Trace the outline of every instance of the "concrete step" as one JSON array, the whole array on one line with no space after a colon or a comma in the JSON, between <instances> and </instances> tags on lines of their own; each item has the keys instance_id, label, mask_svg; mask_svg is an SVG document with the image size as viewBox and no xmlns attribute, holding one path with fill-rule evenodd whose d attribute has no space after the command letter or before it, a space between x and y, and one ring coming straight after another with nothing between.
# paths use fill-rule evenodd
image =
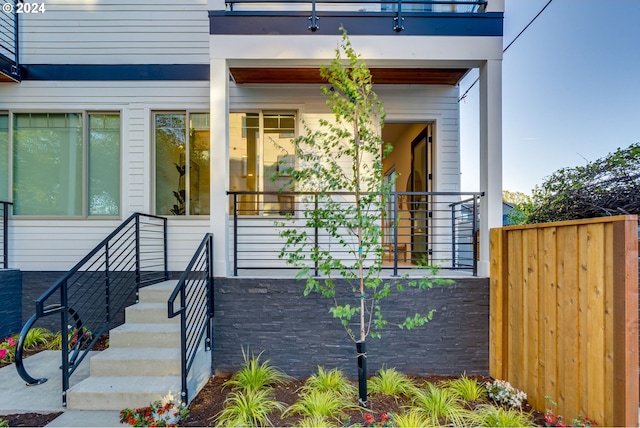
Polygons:
<instances>
[{"instance_id":1,"label":"concrete step","mask_svg":"<svg viewBox=\"0 0 640 428\"><path fill-rule=\"evenodd\" d=\"M67 410L120 410L127 408L143 407L170 394L174 396L174 401L180 400L181 381L180 376L165 376L153 377L149 376L121 377L95 377L91 376L67 390Z\"/></svg>"},{"instance_id":2,"label":"concrete step","mask_svg":"<svg viewBox=\"0 0 640 428\"><path fill-rule=\"evenodd\" d=\"M170 280L159 283L151 285L146 287L140 288L139 293L139 301L145 303L165 303L165 307L167 302L167 301L174 289L177 284L178 280Z\"/></svg>"},{"instance_id":3,"label":"concrete step","mask_svg":"<svg viewBox=\"0 0 640 428\"><path fill-rule=\"evenodd\" d=\"M110 347L119 348L180 348L180 323L125 323L111 330L109 334L110 338Z\"/></svg>"},{"instance_id":4,"label":"concrete step","mask_svg":"<svg viewBox=\"0 0 640 428\"><path fill-rule=\"evenodd\" d=\"M100 376L104 377L115 376L128 376L132 377L137 376L180 376L181 372L180 363L180 348L117 348L111 347L92 357L90 361L90 376Z\"/></svg>"},{"instance_id":5,"label":"concrete step","mask_svg":"<svg viewBox=\"0 0 640 428\"><path fill-rule=\"evenodd\" d=\"M125 308L125 323L180 323L180 317L178 316L172 318L168 318L168 310L167 303L145 303L141 302Z\"/></svg>"}]
</instances>

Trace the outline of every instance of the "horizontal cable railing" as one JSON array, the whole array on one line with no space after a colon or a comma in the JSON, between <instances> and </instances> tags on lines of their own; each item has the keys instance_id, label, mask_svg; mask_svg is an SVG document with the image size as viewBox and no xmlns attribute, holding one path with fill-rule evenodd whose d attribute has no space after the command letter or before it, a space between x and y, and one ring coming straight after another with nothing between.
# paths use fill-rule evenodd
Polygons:
<instances>
[{"instance_id":1,"label":"horizontal cable railing","mask_svg":"<svg viewBox=\"0 0 640 428\"><path fill-rule=\"evenodd\" d=\"M66 405L66 392L69 387L69 379L98 339L121 318L125 307L136 302L139 288L168 279L167 250L167 219L135 212L67 273L36 300L36 313L23 328L20 334L19 345L34 323L40 318L60 313L62 338L62 368L63 405ZM16 367L20 375L30 384L43 383L47 379L34 379L25 372L21 360L21 345L16 352Z\"/></svg>"},{"instance_id":2,"label":"horizontal cable railing","mask_svg":"<svg viewBox=\"0 0 640 428\"><path fill-rule=\"evenodd\" d=\"M384 250L383 269L391 270L395 276L399 271L427 264L443 269L462 270L477 274L478 220L481 193L435 192L393 192L385 203L385 210L379 214L382 237L380 244ZM232 262L235 276L242 270L294 269L278 256L285 243L282 232L288 228L303 230L310 239L310 248L302 249L308 260L307 267L317 272L317 267L308 257L316 246L329 249L333 256L346 260L354 259L354 245L341 245L320 228L307 227L306 219L314 210L329 202L320 198L318 194L301 192L228 192L230 198ZM336 192L327 195L333 202L338 201L345 204L354 204L353 193ZM343 236L348 237L349 231L345 230Z\"/></svg>"},{"instance_id":3,"label":"horizontal cable railing","mask_svg":"<svg viewBox=\"0 0 640 428\"><path fill-rule=\"evenodd\" d=\"M342 11L373 12L443 12L466 13L484 12L486 10L487 0L345 0L227 0L226 3L228 11Z\"/></svg>"},{"instance_id":4,"label":"horizontal cable railing","mask_svg":"<svg viewBox=\"0 0 640 428\"><path fill-rule=\"evenodd\" d=\"M181 375L182 381L181 401L186 405L189 401L189 394L188 379L198 354L198 350L202 347L206 350L210 350L212 346L212 332L211 321L213 314L213 235L209 232L203 239L187 267L180 278L172 294L168 300L168 317L172 318L180 314L181 336ZM179 309L175 309L176 300L180 305ZM201 343L204 336L206 341Z\"/></svg>"},{"instance_id":5,"label":"horizontal cable railing","mask_svg":"<svg viewBox=\"0 0 640 428\"><path fill-rule=\"evenodd\" d=\"M18 6L18 0L4 0L0 14L0 71L12 77L19 80L20 76L19 65L18 16L17 10Z\"/></svg>"},{"instance_id":6,"label":"horizontal cable railing","mask_svg":"<svg viewBox=\"0 0 640 428\"><path fill-rule=\"evenodd\" d=\"M8 262L9 258L9 252L8 245L9 241L8 234L10 207L12 203L4 201L0 201L0 265L0 269L7 269L9 266Z\"/></svg>"}]
</instances>

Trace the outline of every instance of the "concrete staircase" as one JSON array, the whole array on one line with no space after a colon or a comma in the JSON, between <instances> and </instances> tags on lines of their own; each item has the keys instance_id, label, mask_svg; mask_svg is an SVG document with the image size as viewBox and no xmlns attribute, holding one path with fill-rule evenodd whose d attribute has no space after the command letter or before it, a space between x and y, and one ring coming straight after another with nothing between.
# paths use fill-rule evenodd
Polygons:
<instances>
[{"instance_id":1,"label":"concrete staircase","mask_svg":"<svg viewBox=\"0 0 640 428\"><path fill-rule=\"evenodd\" d=\"M125 309L125 323L109 332L109 348L92 357L90 361L90 376L67 390L67 410L121 410L125 408L143 407L170 394L179 402L181 389L180 346L180 316L169 319L167 315L167 300L178 281L167 281L140 289L139 303ZM202 345L194 367L194 372L189 381L189 399L193 398L209 377L211 373L211 355Z\"/></svg>"}]
</instances>

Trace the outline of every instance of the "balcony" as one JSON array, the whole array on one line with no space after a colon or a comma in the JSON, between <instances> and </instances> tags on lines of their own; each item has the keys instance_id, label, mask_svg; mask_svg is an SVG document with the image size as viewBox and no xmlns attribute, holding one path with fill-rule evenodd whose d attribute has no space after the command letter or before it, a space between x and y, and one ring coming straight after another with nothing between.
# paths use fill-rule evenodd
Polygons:
<instances>
[{"instance_id":1,"label":"balcony","mask_svg":"<svg viewBox=\"0 0 640 428\"><path fill-rule=\"evenodd\" d=\"M486 12L488 0L351 0L347 1L337 0L227 0L225 11L210 11L210 34L256 34L283 35L315 33L324 34L338 34L341 25L348 29L350 35L385 35L397 33L409 35L458 36L502 36L502 13Z\"/></svg>"},{"instance_id":2,"label":"balcony","mask_svg":"<svg viewBox=\"0 0 640 428\"><path fill-rule=\"evenodd\" d=\"M0 82L20 82L21 78L20 73L18 41L18 15L16 9L17 0L5 0L3 10L0 14ZM11 12L7 12L10 7Z\"/></svg>"},{"instance_id":3,"label":"balcony","mask_svg":"<svg viewBox=\"0 0 640 428\"><path fill-rule=\"evenodd\" d=\"M393 192L384 212L380 213L380 225L383 235L380 244L384 252L382 268L390 275L409 274L421 265L437 266L440 270L463 272L475 276L478 272L478 230L481 193L433 192ZM308 227L308 219L312 218L314 210L326 203L354 204L354 194L343 192L332 193L322 196L312 193L288 192L228 192L231 216L230 227L230 251L234 276L294 269L278 256L285 242L282 232L289 228L305 231L309 239L302 253L308 256L313 253L314 246L331 249L331 255L351 264L355 259L358 245L342 245L320 228ZM317 266L307 257L308 267L317 274ZM346 230L342 238L349 243L350 235Z\"/></svg>"}]
</instances>

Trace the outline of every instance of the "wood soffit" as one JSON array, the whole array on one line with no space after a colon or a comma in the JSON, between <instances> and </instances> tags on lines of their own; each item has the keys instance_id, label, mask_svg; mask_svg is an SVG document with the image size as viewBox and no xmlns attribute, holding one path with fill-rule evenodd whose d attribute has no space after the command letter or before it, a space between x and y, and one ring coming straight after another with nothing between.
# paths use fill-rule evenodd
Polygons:
<instances>
[{"instance_id":1,"label":"wood soffit","mask_svg":"<svg viewBox=\"0 0 640 428\"><path fill-rule=\"evenodd\" d=\"M451 68L370 68L374 84L406 84L433 85L456 85L468 70ZM275 67L271 68L233 67L229 69L235 82L239 84L321 84L327 81L321 78L319 68L293 68L287 67L279 68Z\"/></svg>"}]
</instances>

